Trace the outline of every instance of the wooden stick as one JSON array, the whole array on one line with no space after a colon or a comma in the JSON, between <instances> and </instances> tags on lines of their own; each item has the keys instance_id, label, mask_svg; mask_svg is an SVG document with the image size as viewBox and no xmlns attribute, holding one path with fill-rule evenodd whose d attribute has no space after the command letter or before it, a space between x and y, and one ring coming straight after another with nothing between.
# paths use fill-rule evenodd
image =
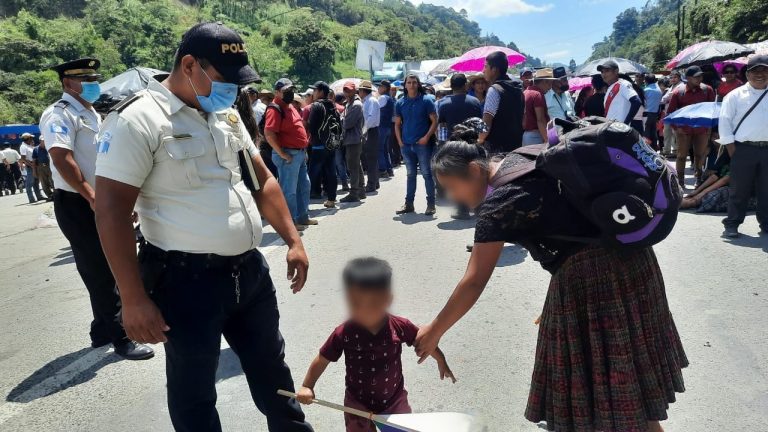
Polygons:
<instances>
[{"instance_id":1,"label":"wooden stick","mask_svg":"<svg viewBox=\"0 0 768 432\"><path fill-rule=\"evenodd\" d=\"M364 418L389 426L397 428L405 432L420 432L420 431L396 424L387 421L383 416L338 404L318 399L313 399L312 402L317 404L323 406ZM297 395L295 393L280 389L276 391L280 395L296 399Z\"/></svg>"}]
</instances>

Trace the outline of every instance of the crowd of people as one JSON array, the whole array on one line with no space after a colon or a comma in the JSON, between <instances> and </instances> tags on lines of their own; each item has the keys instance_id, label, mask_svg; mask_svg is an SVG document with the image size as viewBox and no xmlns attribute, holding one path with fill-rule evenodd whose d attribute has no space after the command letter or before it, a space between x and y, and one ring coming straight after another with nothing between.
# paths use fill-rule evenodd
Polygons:
<instances>
[{"instance_id":1,"label":"crowd of people","mask_svg":"<svg viewBox=\"0 0 768 432\"><path fill-rule=\"evenodd\" d=\"M39 178L47 200L52 198L58 224L71 246L77 269L89 293L94 317L90 331L92 347L112 344L117 354L132 361L152 358L150 343L165 343L169 415L176 430L220 430L214 384L222 334L239 357L254 400L274 432L312 432L297 401L278 396L276 389L294 390L293 380L285 359L275 291L264 256L258 250L265 220L287 244L288 275L294 293L305 285L309 262L299 232L319 223L309 213L311 199L323 199L325 208L360 203L376 192L398 165L405 164L407 182L398 216L415 212L419 174L423 179L426 215L434 215L440 195L455 201L457 219L476 212L477 226L467 270L441 312L424 327L390 314L392 269L381 259L352 260L343 273L351 320L334 330L306 375L298 400L311 403L316 383L328 363L346 355L347 366L372 367L357 383L347 375L347 404L371 412L410 412L400 366L401 344L414 345L421 360L433 355L442 377L454 378L438 345L442 336L475 304L491 277L506 241L521 244L552 276L542 315L526 418L559 431L659 431L676 393L684 390L681 371L688 363L666 300L664 283L652 247L625 249L574 240L594 235L596 227L563 196L560 182L535 170L519 181L501 182L507 174L531 163L517 151L554 144L565 125L595 115L625 137L631 126L653 151L675 157L682 188L689 153L699 185L682 206L703 206L712 192L730 183L725 235L736 237L754 190L762 232L768 232L768 98L768 56L755 56L744 68L747 83L740 86L729 66L717 88L703 83L704 71L696 66L660 79L652 74L623 75L615 61L601 63L590 87L572 95L565 68L525 69L511 77L507 55L499 51L488 55L480 75L453 74L440 86L425 86L415 74L407 74L400 89L388 82L345 82L338 93L322 80L301 91L286 77L261 90L240 35L220 23L199 23L183 34L170 75L117 104L104 120L92 107L99 94L99 59L85 58L55 66L64 94L40 116L41 144L28 135L21 152L3 149L4 181L13 191L23 170L29 202L43 199L34 182ZM718 140L709 128L660 127L659 120L683 106L723 98ZM347 431L375 431L370 419L347 419ZM360 357L359 330L370 345L371 362ZM139 217L142 236L137 254L134 221ZM394 378L391 388L376 380Z\"/></svg>"},{"instance_id":2,"label":"crowd of people","mask_svg":"<svg viewBox=\"0 0 768 432\"><path fill-rule=\"evenodd\" d=\"M50 165L50 159L42 137L36 142L33 135L29 133L22 133L21 138L22 142L18 151L11 146L10 142L4 142L0 153L2 161L2 167L0 167L0 196L14 195L18 189L25 189L30 205L40 201L49 202L53 200L54 185Z\"/></svg>"}]
</instances>

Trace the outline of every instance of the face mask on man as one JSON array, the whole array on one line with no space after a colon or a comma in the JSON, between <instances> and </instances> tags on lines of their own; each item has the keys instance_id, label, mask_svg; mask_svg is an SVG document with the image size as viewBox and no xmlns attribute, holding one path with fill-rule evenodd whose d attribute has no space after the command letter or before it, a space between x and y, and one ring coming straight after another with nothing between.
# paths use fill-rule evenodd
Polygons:
<instances>
[{"instance_id":1,"label":"face mask on man","mask_svg":"<svg viewBox=\"0 0 768 432\"><path fill-rule=\"evenodd\" d=\"M294 91L292 89L288 89L283 91L282 95L282 99L284 103L289 104L293 102L295 97Z\"/></svg>"},{"instance_id":2,"label":"face mask on man","mask_svg":"<svg viewBox=\"0 0 768 432\"><path fill-rule=\"evenodd\" d=\"M201 70L211 83L211 93L207 96L203 96L199 95L189 76L188 80L196 95L197 100L202 110L208 113L218 112L231 107L235 103L238 93L238 89L236 84L214 81L209 76L201 66Z\"/></svg>"},{"instance_id":3,"label":"face mask on man","mask_svg":"<svg viewBox=\"0 0 768 432\"><path fill-rule=\"evenodd\" d=\"M100 97L101 93L100 86L98 82L81 82L82 89L79 95L82 99L89 103L93 103Z\"/></svg>"}]
</instances>

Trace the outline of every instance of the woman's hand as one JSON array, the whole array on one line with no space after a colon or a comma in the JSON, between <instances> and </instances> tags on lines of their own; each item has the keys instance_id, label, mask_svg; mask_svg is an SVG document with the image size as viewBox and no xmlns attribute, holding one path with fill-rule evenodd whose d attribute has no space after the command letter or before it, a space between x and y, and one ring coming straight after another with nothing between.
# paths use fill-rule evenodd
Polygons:
<instances>
[{"instance_id":1,"label":"woman's hand","mask_svg":"<svg viewBox=\"0 0 768 432\"><path fill-rule=\"evenodd\" d=\"M435 328L434 323L429 324L421 327L418 332L414 344L417 356L419 356L418 364L421 364L425 359L433 354L438 346L443 333Z\"/></svg>"}]
</instances>

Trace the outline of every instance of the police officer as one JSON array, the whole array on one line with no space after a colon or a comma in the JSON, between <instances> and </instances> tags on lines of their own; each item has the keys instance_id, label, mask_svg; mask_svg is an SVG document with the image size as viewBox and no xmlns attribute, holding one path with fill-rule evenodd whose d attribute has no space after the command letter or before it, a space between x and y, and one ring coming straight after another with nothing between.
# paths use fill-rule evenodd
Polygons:
<instances>
[{"instance_id":1,"label":"police officer","mask_svg":"<svg viewBox=\"0 0 768 432\"><path fill-rule=\"evenodd\" d=\"M137 360L150 358L155 354L150 347L138 344L128 339L119 321L119 298L115 289L115 282L101 247L94 218L96 144L95 140L101 121L91 104L101 95L98 80L102 77L98 72L100 61L92 58L84 58L63 63L52 68L57 73L63 89L63 94L60 100L45 109L40 120L41 133L49 150L55 187L54 196L54 209L58 224L71 246L78 271L89 293L94 316L90 333L93 348L112 343L117 354L127 359ZM130 221L131 210L123 216Z\"/></svg>"},{"instance_id":2,"label":"police officer","mask_svg":"<svg viewBox=\"0 0 768 432\"><path fill-rule=\"evenodd\" d=\"M183 35L170 76L162 82L151 81L147 89L115 106L107 118L98 139L99 151L96 174L96 215L103 246L118 283L123 306L122 321L130 338L147 343L165 342L168 407L172 422L177 431L221 431L216 407L215 381L222 333L239 358L255 403L266 417L270 431L289 432L313 431L296 401L276 395L278 388L293 390L293 379L284 359L284 341L279 330L276 294L264 256L256 249L262 237L261 213L287 243L288 274L294 293L302 289L306 279L308 259L277 181L270 175L236 110L231 108L238 94L238 86L260 80L250 65L241 36L220 23L200 23ZM136 206L146 242L141 247L137 258L132 227L124 215ZM252 162L256 180L249 183L251 169L246 162Z\"/></svg>"}]
</instances>

